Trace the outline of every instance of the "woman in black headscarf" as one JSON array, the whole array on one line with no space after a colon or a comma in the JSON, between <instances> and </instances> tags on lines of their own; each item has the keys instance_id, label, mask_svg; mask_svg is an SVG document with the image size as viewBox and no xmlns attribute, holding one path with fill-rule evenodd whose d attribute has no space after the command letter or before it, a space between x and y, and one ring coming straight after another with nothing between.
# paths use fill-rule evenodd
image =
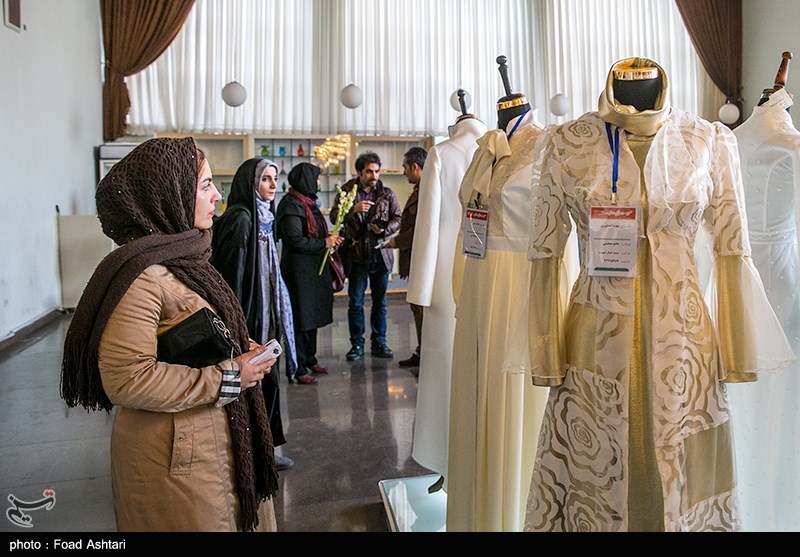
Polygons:
<instances>
[{"instance_id":1,"label":"woman in black headscarf","mask_svg":"<svg viewBox=\"0 0 800 557\"><path fill-rule=\"evenodd\" d=\"M279 204L276 215L277 234L282 243L281 269L288 288L293 311L299 375L301 370L316 373L327 373L327 368L320 366L316 357L317 345L317 329L333 322L333 291L330 265L326 263L321 276L318 272L326 250L339 245L344 240L338 236L329 236L326 221L315 202L319 186L320 168L310 163L300 163L291 170L288 176L290 188Z\"/></svg>"},{"instance_id":2,"label":"woman in black headscarf","mask_svg":"<svg viewBox=\"0 0 800 557\"><path fill-rule=\"evenodd\" d=\"M262 391L253 387L269 373L275 359L254 366L249 362L265 348L248 349L249 339L245 318L234 294L209 261L212 220L216 201L221 200L206 160L191 138L147 140L115 165L96 189L97 212L104 232L119 246L100 262L80 299L65 340L60 391L68 406L82 405L89 410L116 410L111 438L111 477L116 522L118 531L195 531L276 530L276 524L271 496L278 492L273 447ZM197 368L158 360L158 337L204 307L212 309L227 325L233 338L247 353Z\"/></svg>"},{"instance_id":3,"label":"woman in black headscarf","mask_svg":"<svg viewBox=\"0 0 800 557\"><path fill-rule=\"evenodd\" d=\"M226 210L214 223L213 230L211 263L217 268L236 295L243 309L251 336L257 342L263 344L274 338L282 342L287 375L291 382L297 369L292 311L288 293L279 268L279 261L273 231L274 217L271 208L277 189L278 166L272 161L261 156L246 161L239 166L233 180ZM286 444L280 410L279 373L274 373L262 384L275 446ZM286 470L294 465L293 460L284 455L276 455L278 470Z\"/></svg>"}]
</instances>

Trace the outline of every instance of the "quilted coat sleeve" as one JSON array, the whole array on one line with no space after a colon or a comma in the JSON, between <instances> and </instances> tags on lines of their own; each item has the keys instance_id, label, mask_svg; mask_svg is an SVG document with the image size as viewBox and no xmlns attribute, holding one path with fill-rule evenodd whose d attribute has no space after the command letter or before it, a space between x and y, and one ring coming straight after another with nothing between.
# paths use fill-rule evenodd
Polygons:
<instances>
[{"instance_id":1,"label":"quilted coat sleeve","mask_svg":"<svg viewBox=\"0 0 800 557\"><path fill-rule=\"evenodd\" d=\"M162 274L154 273L152 266L136 279L113 312L99 343L98 361L103 387L114 405L156 412L176 412L216 402L219 397L222 377L221 369L216 365L198 369L158 361L156 357L159 328L167 320L176 323L206 304L198 297L180 296L181 292L162 288L166 270ZM186 293L193 293L176 281L171 282L182 286Z\"/></svg>"}]
</instances>

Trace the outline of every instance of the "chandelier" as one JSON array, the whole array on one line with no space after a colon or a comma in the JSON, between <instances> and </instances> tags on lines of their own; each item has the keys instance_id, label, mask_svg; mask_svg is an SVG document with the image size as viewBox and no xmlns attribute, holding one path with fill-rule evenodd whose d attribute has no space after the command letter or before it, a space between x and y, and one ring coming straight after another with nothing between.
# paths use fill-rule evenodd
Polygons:
<instances>
[{"instance_id":1,"label":"chandelier","mask_svg":"<svg viewBox=\"0 0 800 557\"><path fill-rule=\"evenodd\" d=\"M348 155L349 143L349 139L347 135L337 135L337 136L326 138L323 144L315 147L315 157L326 167L337 164L345 159Z\"/></svg>"}]
</instances>

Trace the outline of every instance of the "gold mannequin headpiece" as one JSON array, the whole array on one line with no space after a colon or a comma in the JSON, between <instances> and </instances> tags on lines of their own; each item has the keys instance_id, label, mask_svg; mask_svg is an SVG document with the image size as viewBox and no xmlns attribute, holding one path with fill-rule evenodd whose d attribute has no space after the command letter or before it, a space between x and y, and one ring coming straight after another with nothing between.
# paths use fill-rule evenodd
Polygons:
<instances>
[{"instance_id":1,"label":"gold mannequin headpiece","mask_svg":"<svg viewBox=\"0 0 800 557\"><path fill-rule=\"evenodd\" d=\"M658 68L649 64L647 60L640 58L635 58L631 60L620 64L614 67L613 72L613 78L622 81L633 81L649 79L654 79L659 76L659 72Z\"/></svg>"},{"instance_id":2,"label":"gold mannequin headpiece","mask_svg":"<svg viewBox=\"0 0 800 557\"><path fill-rule=\"evenodd\" d=\"M523 96L507 101L497 103L497 110L503 110L523 105L528 103L528 100Z\"/></svg>"}]
</instances>

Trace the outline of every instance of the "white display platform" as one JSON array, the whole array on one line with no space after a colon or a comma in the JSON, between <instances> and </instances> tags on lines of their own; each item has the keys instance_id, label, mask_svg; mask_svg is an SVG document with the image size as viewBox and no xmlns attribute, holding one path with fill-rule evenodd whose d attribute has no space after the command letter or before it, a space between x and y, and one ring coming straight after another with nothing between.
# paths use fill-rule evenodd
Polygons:
<instances>
[{"instance_id":1,"label":"white display platform","mask_svg":"<svg viewBox=\"0 0 800 557\"><path fill-rule=\"evenodd\" d=\"M443 488L430 494L427 489L438 481L441 477L436 474L378 481L379 488L387 516L387 521L391 532L444 532L446 524L446 506L447 496Z\"/></svg>"}]
</instances>

